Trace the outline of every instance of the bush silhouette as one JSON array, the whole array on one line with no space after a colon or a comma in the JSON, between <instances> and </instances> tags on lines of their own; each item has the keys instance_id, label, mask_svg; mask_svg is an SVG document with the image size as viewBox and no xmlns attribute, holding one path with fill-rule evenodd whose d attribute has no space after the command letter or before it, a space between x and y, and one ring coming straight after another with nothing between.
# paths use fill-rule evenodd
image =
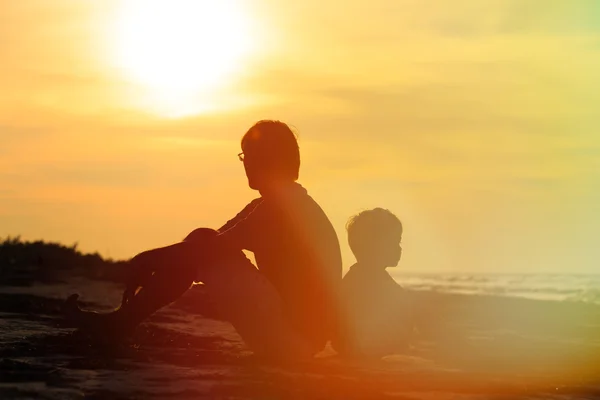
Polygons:
<instances>
[{"instance_id":1,"label":"bush silhouette","mask_svg":"<svg viewBox=\"0 0 600 400\"><path fill-rule=\"evenodd\" d=\"M77 243L69 246L54 242L34 241L22 241L20 236L12 237L8 236L0 241L0 285L29 285L35 282L59 282L73 276L85 277L93 279L116 281L123 281L125 276L127 263L123 261L115 261L111 259L104 259L97 253L84 254L77 249Z\"/></svg>"}]
</instances>

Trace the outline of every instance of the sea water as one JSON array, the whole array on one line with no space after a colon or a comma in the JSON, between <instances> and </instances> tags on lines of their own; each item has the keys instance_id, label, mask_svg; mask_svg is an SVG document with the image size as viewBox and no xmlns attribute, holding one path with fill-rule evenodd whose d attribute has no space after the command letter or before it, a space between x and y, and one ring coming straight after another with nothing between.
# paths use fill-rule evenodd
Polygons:
<instances>
[{"instance_id":1,"label":"sea water","mask_svg":"<svg viewBox=\"0 0 600 400\"><path fill-rule=\"evenodd\" d=\"M456 293L476 295L486 295L506 297L518 297L541 300L568 301L590 303L600 305L600 274L475 274L421 273L410 273L402 271L388 270L397 282L406 288L417 290L428 290L446 293Z\"/></svg>"}]
</instances>

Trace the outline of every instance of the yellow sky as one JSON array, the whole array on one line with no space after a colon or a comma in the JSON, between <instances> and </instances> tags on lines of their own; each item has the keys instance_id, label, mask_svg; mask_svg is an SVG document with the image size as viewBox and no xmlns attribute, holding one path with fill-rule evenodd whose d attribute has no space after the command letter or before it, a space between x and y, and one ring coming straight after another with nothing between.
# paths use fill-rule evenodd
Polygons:
<instances>
[{"instance_id":1,"label":"yellow sky","mask_svg":"<svg viewBox=\"0 0 600 400\"><path fill-rule=\"evenodd\" d=\"M403 269L416 271L551 272L598 272L600 219L600 137L598 132L600 95L599 5L594 1L459 0L451 2L424 0L316 1L230 0L218 13L202 0L196 13L165 9L165 3L183 7L190 1L154 2L162 19L157 22L143 13L132 19L123 12L140 1L21 0L0 2L0 236L20 234L23 238L78 242L81 248L117 258L127 258L144 249L173 243L198 226L218 227L257 195L247 188L241 164L236 160L241 135L256 119L275 118L292 124L299 132L303 164L300 180L329 214L341 237L346 266L351 265L343 228L347 217L362 209L380 206L390 208L405 224ZM182 78L193 68L213 77L207 86L193 78L182 81L162 80L156 85L142 78L175 70L170 76ZM161 40L181 31L188 37L180 42ZM159 64L181 56L184 63Z\"/></svg>"}]
</instances>

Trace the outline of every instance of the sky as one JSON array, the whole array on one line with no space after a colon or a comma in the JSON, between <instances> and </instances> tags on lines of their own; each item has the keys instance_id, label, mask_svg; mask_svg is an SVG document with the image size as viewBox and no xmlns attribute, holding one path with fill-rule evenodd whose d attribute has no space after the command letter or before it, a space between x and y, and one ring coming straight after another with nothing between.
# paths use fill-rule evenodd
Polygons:
<instances>
[{"instance_id":1,"label":"sky","mask_svg":"<svg viewBox=\"0 0 600 400\"><path fill-rule=\"evenodd\" d=\"M258 119L278 119L290 124L299 136L302 161L300 181L328 214L340 237L345 269L353 263L344 228L347 218L361 210L381 206L394 212L404 223L402 271L460 273L600 273L600 118L600 3L594 0L454 0L398 0L281 2L272 0L174 1L146 0L22 0L0 2L0 237L20 235L24 239L57 241L116 259L126 259L146 249L175 243L199 226L219 227L259 194L249 189L238 157L240 136Z\"/></svg>"}]
</instances>

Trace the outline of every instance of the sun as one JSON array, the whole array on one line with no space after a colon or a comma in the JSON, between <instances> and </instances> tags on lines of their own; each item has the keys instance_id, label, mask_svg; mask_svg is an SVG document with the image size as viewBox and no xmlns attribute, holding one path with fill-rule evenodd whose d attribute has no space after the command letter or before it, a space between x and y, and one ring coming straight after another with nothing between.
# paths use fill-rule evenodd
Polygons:
<instances>
[{"instance_id":1,"label":"sun","mask_svg":"<svg viewBox=\"0 0 600 400\"><path fill-rule=\"evenodd\" d=\"M201 99L207 100L219 87L224 85L243 67L244 62L253 51L254 43L251 21L239 0L123 0L116 26L116 64L127 79L141 85L155 97L155 104L171 114L192 114L195 108L206 108L206 104L200 105Z\"/></svg>"}]
</instances>

